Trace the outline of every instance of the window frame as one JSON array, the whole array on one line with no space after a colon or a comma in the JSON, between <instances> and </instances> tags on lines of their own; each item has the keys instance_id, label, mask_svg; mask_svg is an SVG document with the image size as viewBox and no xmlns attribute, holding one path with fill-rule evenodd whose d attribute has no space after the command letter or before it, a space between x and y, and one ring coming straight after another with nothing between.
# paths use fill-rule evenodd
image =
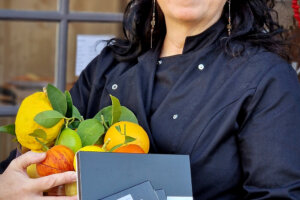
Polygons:
<instances>
[{"instance_id":1,"label":"window frame","mask_svg":"<svg viewBox=\"0 0 300 200\"><path fill-rule=\"evenodd\" d=\"M67 65L67 57L68 35L68 24L71 22L101 22L107 23L122 22L123 17L123 13L112 13L100 12L96 13L88 12L70 12L70 0L58 0L58 11L26 11L16 10L0 9L0 20L13 21L30 21L53 22L59 22L56 44L56 51L55 74L54 85L63 91L66 89ZM19 106L0 106L0 117L5 117L16 116Z\"/></svg>"}]
</instances>

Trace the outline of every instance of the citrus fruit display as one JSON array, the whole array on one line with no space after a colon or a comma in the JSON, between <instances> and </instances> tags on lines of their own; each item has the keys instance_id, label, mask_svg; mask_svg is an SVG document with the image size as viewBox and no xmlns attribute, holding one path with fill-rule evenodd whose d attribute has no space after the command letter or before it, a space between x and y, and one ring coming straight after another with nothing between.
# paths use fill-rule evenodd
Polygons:
<instances>
[{"instance_id":1,"label":"citrus fruit display","mask_svg":"<svg viewBox=\"0 0 300 200\"><path fill-rule=\"evenodd\" d=\"M110 140L106 147L109 151L110 150L116 146L122 144L134 144L139 146L143 149L144 153L148 153L149 151L150 145L149 138L147 134L143 128L139 125L135 123L125 121L121 121L121 122L114 123L107 131L104 138L104 143L108 140ZM134 141L126 143L126 136L128 136L135 139L134 140Z\"/></svg>"},{"instance_id":2,"label":"citrus fruit display","mask_svg":"<svg viewBox=\"0 0 300 200\"><path fill-rule=\"evenodd\" d=\"M136 117L132 111L126 107L121 105L119 100L115 97L110 95L112 105L102 108L93 118L88 119L84 119L80 112L73 104L72 98L68 90L64 93L54 86L50 84L41 92L37 92L25 98L21 104L17 114L15 124L0 126L0 132L8 133L16 137L16 141L20 144L24 153L29 150L40 152L46 151L46 157L42 162L28 166L26 170L29 178L36 178L46 176L57 173L76 170L76 152L81 151L123 153L148 153L150 144L148 136L144 129L139 125ZM64 191L65 195L70 196L76 195L77 192L76 183L71 183L64 186ZM46 191L44 194L59 195L61 190L56 187Z\"/></svg>"},{"instance_id":3,"label":"citrus fruit display","mask_svg":"<svg viewBox=\"0 0 300 200\"><path fill-rule=\"evenodd\" d=\"M60 131L60 130L64 123L64 120L62 119L54 126L50 128L46 128L40 125L34 121L35 116L39 113L44 111L53 110L50 102L45 92L37 92L29 96L24 99L21 104L16 117L15 126L15 132L18 142L23 146L29 149L34 150L41 150L43 146L34 138L36 137L29 136L36 130L41 130L45 132L46 136L44 139L40 138L41 142L45 143L46 145L50 145L56 138Z\"/></svg>"},{"instance_id":4,"label":"citrus fruit display","mask_svg":"<svg viewBox=\"0 0 300 200\"><path fill-rule=\"evenodd\" d=\"M63 145L69 147L75 154L81 147L82 149L82 143L80 138L76 131L73 130L69 128L65 128L61 133L56 143L58 145Z\"/></svg>"},{"instance_id":5,"label":"citrus fruit display","mask_svg":"<svg viewBox=\"0 0 300 200\"><path fill-rule=\"evenodd\" d=\"M127 144L129 145L125 145L118 148L112 151L115 153L145 153L143 149L139 146L134 144Z\"/></svg>"},{"instance_id":6,"label":"citrus fruit display","mask_svg":"<svg viewBox=\"0 0 300 200\"><path fill-rule=\"evenodd\" d=\"M41 177L57 173L60 173L68 171L74 171L73 162L74 158L74 154L72 150L65 146L61 145L57 145L55 146L54 146L46 152L46 156L45 160L40 163L39 162L36 166L37 172Z\"/></svg>"},{"instance_id":7,"label":"citrus fruit display","mask_svg":"<svg viewBox=\"0 0 300 200\"><path fill-rule=\"evenodd\" d=\"M106 152L104 151L106 150L101 147L94 145L89 145L91 146L87 146L83 147L77 151L83 151L98 152ZM76 162L77 162L76 160L76 156L74 156L73 166L76 172L77 167Z\"/></svg>"}]
</instances>

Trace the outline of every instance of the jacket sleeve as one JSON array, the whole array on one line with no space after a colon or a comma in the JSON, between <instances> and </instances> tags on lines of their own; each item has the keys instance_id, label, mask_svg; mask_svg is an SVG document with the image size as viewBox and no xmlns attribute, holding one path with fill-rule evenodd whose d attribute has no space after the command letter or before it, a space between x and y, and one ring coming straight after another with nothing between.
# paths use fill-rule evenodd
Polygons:
<instances>
[{"instance_id":1,"label":"jacket sleeve","mask_svg":"<svg viewBox=\"0 0 300 200\"><path fill-rule=\"evenodd\" d=\"M10 155L5 159L7 160L3 160L1 163L0 161L0 174L2 174L6 169L12 160L16 158L17 153L17 149L14 150L10 152Z\"/></svg>"},{"instance_id":2,"label":"jacket sleeve","mask_svg":"<svg viewBox=\"0 0 300 200\"><path fill-rule=\"evenodd\" d=\"M244 175L243 189L247 192L245 199L300 199L300 88L296 74L287 64L282 64L271 68L264 76L259 83L248 107L248 113L250 113L241 131L238 136L238 140Z\"/></svg>"}]
</instances>

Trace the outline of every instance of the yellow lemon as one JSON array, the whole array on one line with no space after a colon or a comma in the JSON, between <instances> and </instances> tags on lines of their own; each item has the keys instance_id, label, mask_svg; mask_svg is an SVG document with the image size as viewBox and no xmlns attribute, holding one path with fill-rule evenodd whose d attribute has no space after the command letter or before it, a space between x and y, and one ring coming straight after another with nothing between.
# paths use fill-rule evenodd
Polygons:
<instances>
[{"instance_id":1,"label":"yellow lemon","mask_svg":"<svg viewBox=\"0 0 300 200\"><path fill-rule=\"evenodd\" d=\"M65 189L65 192L66 196L72 196L77 195L77 182L72 182L74 183L69 183L64 185Z\"/></svg>"},{"instance_id":2,"label":"yellow lemon","mask_svg":"<svg viewBox=\"0 0 300 200\"><path fill-rule=\"evenodd\" d=\"M38 113L49 110L53 110L50 102L45 92L37 92L29 96L24 99L21 104L16 117L15 126L15 130L17 139L20 144L25 147L34 151L38 151L42 149L42 145L36 141L35 137L30 136L29 134L33 133L36 129L40 129L44 130L47 135L46 140L40 139L43 143L48 144L53 143L60 131L63 124L64 124L64 120L59 121L56 125L50 128L45 128L41 126L34 121L34 118Z\"/></svg>"},{"instance_id":3,"label":"yellow lemon","mask_svg":"<svg viewBox=\"0 0 300 200\"><path fill-rule=\"evenodd\" d=\"M28 166L27 169L27 173L30 178L39 178L40 177L37 172L36 165L37 164L32 164Z\"/></svg>"},{"instance_id":4,"label":"yellow lemon","mask_svg":"<svg viewBox=\"0 0 300 200\"><path fill-rule=\"evenodd\" d=\"M134 123L125 121L121 121L112 125L107 131L105 135L104 142L106 143L110 138L110 140L106 147L109 150L115 146L121 144L125 142L125 126L126 128L126 135L135 138L135 141L128 143L129 144L135 144L139 146L143 149L144 153L148 153L149 151L150 145L149 138L147 134L143 128L139 125ZM118 129L119 127L120 131L119 133Z\"/></svg>"},{"instance_id":5,"label":"yellow lemon","mask_svg":"<svg viewBox=\"0 0 300 200\"><path fill-rule=\"evenodd\" d=\"M78 151L83 151L98 152L105 152L105 149L102 148L98 146L92 145L88 145L90 146L86 146L84 147L79 149ZM76 161L77 163L76 157L76 153L74 158L73 165L76 172L77 170Z\"/></svg>"}]
</instances>

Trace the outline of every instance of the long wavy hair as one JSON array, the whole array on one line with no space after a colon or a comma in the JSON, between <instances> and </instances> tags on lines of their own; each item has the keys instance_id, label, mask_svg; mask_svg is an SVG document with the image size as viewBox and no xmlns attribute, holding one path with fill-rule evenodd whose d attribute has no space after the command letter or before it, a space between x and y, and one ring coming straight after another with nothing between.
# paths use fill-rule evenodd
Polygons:
<instances>
[{"instance_id":1,"label":"long wavy hair","mask_svg":"<svg viewBox=\"0 0 300 200\"><path fill-rule=\"evenodd\" d=\"M278 23L278 19L277 12L273 9L275 4L273 0L231 0L232 32L230 36L224 38L220 41L224 50L228 55L235 56L239 56L244 52L246 43L257 46L261 46L269 51L277 54L287 60L289 58L286 52L285 39L283 34L284 30ZM117 60L124 61L135 59L144 52L150 49L151 25L153 6L153 0L131 0L126 7L123 20L123 26L124 38L114 38L108 41L108 45L112 50ZM153 35L153 47L157 44L159 40L165 37L166 31L165 19L162 11L156 2L156 23ZM227 21L229 15L228 10L228 4L225 4L221 18ZM234 41L241 41L241 48L235 49L231 48Z\"/></svg>"}]
</instances>

